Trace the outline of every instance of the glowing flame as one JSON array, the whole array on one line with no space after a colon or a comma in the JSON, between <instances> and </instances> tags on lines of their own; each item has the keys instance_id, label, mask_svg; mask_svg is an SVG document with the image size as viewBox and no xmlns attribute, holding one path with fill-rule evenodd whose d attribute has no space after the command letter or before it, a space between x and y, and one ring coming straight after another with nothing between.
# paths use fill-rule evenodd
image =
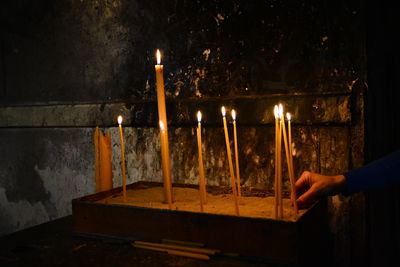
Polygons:
<instances>
[{"instance_id":1,"label":"glowing flame","mask_svg":"<svg viewBox=\"0 0 400 267\"><path fill-rule=\"evenodd\" d=\"M163 123L160 119L159 124L161 131L165 131L164 123Z\"/></svg>"},{"instance_id":2,"label":"glowing flame","mask_svg":"<svg viewBox=\"0 0 400 267\"><path fill-rule=\"evenodd\" d=\"M231 113L233 120L236 120L236 112L233 108L231 112Z\"/></svg>"},{"instance_id":3,"label":"glowing flame","mask_svg":"<svg viewBox=\"0 0 400 267\"><path fill-rule=\"evenodd\" d=\"M286 115L288 121L292 120L291 119L291 115L292 114L288 113Z\"/></svg>"},{"instance_id":4,"label":"glowing flame","mask_svg":"<svg viewBox=\"0 0 400 267\"><path fill-rule=\"evenodd\" d=\"M156 54L157 61L157 65L160 65L161 61L161 54L159 49L157 49Z\"/></svg>"},{"instance_id":5,"label":"glowing flame","mask_svg":"<svg viewBox=\"0 0 400 267\"><path fill-rule=\"evenodd\" d=\"M197 113L197 119L200 124L202 117L202 114L199 110Z\"/></svg>"},{"instance_id":6,"label":"glowing flame","mask_svg":"<svg viewBox=\"0 0 400 267\"><path fill-rule=\"evenodd\" d=\"M279 109L277 105L275 105L274 108L274 113L275 119L278 119L279 117Z\"/></svg>"},{"instance_id":7,"label":"glowing flame","mask_svg":"<svg viewBox=\"0 0 400 267\"><path fill-rule=\"evenodd\" d=\"M282 104L279 104L279 118L281 119L285 118L283 116L283 108Z\"/></svg>"},{"instance_id":8,"label":"glowing flame","mask_svg":"<svg viewBox=\"0 0 400 267\"><path fill-rule=\"evenodd\" d=\"M221 109L222 115L223 116L225 117L226 115L226 110L224 106L223 105Z\"/></svg>"},{"instance_id":9,"label":"glowing flame","mask_svg":"<svg viewBox=\"0 0 400 267\"><path fill-rule=\"evenodd\" d=\"M122 117L120 114L117 119L119 125L123 124L122 123L123 118Z\"/></svg>"}]
</instances>

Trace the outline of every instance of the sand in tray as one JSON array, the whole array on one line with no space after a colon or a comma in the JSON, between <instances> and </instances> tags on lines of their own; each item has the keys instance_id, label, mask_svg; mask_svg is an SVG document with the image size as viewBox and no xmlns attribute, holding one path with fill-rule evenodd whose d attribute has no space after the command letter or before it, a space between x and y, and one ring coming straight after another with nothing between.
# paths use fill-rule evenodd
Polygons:
<instances>
[{"instance_id":1,"label":"sand in tray","mask_svg":"<svg viewBox=\"0 0 400 267\"><path fill-rule=\"evenodd\" d=\"M144 189L127 190L127 203L123 202L122 194L114 195L97 201L97 203L125 205L161 209L168 209L168 204L163 202L163 187L153 187ZM240 216L247 217L269 218L275 219L274 206L274 197L241 197L241 201L239 206L240 212ZM173 187L174 197L173 210L196 212L200 212L199 193L198 189L178 187ZM204 207L204 213L231 215L235 215L234 203L231 194L220 194L216 195L207 193L207 203ZM294 215L294 209L291 204L289 199L283 199L284 209L284 220L294 221L296 217ZM300 217L306 210L299 210L298 217Z\"/></svg>"}]
</instances>

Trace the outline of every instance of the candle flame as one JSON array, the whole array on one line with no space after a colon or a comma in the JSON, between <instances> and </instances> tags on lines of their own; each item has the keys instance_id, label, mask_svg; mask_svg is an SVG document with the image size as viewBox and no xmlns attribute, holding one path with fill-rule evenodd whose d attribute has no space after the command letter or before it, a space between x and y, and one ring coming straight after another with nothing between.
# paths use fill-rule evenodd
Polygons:
<instances>
[{"instance_id":1,"label":"candle flame","mask_svg":"<svg viewBox=\"0 0 400 267\"><path fill-rule=\"evenodd\" d=\"M279 104L279 118L282 119L284 118L283 113L283 105L281 104Z\"/></svg>"},{"instance_id":2,"label":"candle flame","mask_svg":"<svg viewBox=\"0 0 400 267\"><path fill-rule=\"evenodd\" d=\"M222 106L221 110L223 118L224 117L226 116L226 110L224 106Z\"/></svg>"},{"instance_id":3,"label":"candle flame","mask_svg":"<svg viewBox=\"0 0 400 267\"><path fill-rule=\"evenodd\" d=\"M292 114L288 113L286 115L288 121L292 120L291 119L291 115Z\"/></svg>"},{"instance_id":4,"label":"candle flame","mask_svg":"<svg viewBox=\"0 0 400 267\"><path fill-rule=\"evenodd\" d=\"M279 117L279 109L278 105L275 105L274 108L274 113L275 119L278 119Z\"/></svg>"},{"instance_id":5,"label":"candle flame","mask_svg":"<svg viewBox=\"0 0 400 267\"><path fill-rule=\"evenodd\" d=\"M159 124L161 131L165 131L165 127L163 122L162 122L160 119Z\"/></svg>"},{"instance_id":6,"label":"candle flame","mask_svg":"<svg viewBox=\"0 0 400 267\"><path fill-rule=\"evenodd\" d=\"M234 120L236 120L236 112L233 108L231 112L232 118Z\"/></svg>"},{"instance_id":7,"label":"candle flame","mask_svg":"<svg viewBox=\"0 0 400 267\"><path fill-rule=\"evenodd\" d=\"M199 123L201 122L202 118L202 114L199 110L197 113L197 119Z\"/></svg>"},{"instance_id":8,"label":"candle flame","mask_svg":"<svg viewBox=\"0 0 400 267\"><path fill-rule=\"evenodd\" d=\"M122 123L123 118L122 117L120 114L117 119L119 125L123 124Z\"/></svg>"},{"instance_id":9,"label":"candle flame","mask_svg":"<svg viewBox=\"0 0 400 267\"><path fill-rule=\"evenodd\" d=\"M157 49L156 54L157 61L157 65L160 65L161 61L161 54L159 49Z\"/></svg>"}]
</instances>

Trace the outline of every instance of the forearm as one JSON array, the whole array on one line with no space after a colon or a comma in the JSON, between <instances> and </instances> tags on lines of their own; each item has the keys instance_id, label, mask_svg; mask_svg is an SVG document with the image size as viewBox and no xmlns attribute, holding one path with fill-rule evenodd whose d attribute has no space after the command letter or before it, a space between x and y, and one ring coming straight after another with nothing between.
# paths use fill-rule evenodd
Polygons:
<instances>
[{"instance_id":1,"label":"forearm","mask_svg":"<svg viewBox=\"0 0 400 267\"><path fill-rule=\"evenodd\" d=\"M346 184L347 190L345 190L345 194L348 195L361 191L378 188L400 183L400 150L385 157L375 161L363 167L344 173L346 180Z\"/></svg>"}]
</instances>

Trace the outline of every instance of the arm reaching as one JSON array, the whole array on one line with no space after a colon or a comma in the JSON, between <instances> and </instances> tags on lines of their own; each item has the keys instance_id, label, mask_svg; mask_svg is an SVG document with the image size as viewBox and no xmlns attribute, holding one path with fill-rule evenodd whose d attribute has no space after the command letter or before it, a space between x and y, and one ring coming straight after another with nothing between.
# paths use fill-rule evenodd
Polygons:
<instances>
[{"instance_id":1,"label":"arm reaching","mask_svg":"<svg viewBox=\"0 0 400 267\"><path fill-rule=\"evenodd\" d=\"M400 151L397 151L383 158L372 162L366 166L349 171L342 175L328 176L323 175L306 171L304 172L296 183L296 190L299 196L297 202L299 206L303 206L309 204L322 197L335 195L341 193L348 195L365 190L374 189L395 184L400 184Z\"/></svg>"},{"instance_id":2,"label":"arm reaching","mask_svg":"<svg viewBox=\"0 0 400 267\"><path fill-rule=\"evenodd\" d=\"M331 176L327 176L311 172L305 171L297 181L295 185L296 187L296 191L300 196L297 200L298 206L304 206L310 204L316 200L322 197L335 195L339 193L343 193L346 189L346 180L343 175Z\"/></svg>"}]
</instances>

